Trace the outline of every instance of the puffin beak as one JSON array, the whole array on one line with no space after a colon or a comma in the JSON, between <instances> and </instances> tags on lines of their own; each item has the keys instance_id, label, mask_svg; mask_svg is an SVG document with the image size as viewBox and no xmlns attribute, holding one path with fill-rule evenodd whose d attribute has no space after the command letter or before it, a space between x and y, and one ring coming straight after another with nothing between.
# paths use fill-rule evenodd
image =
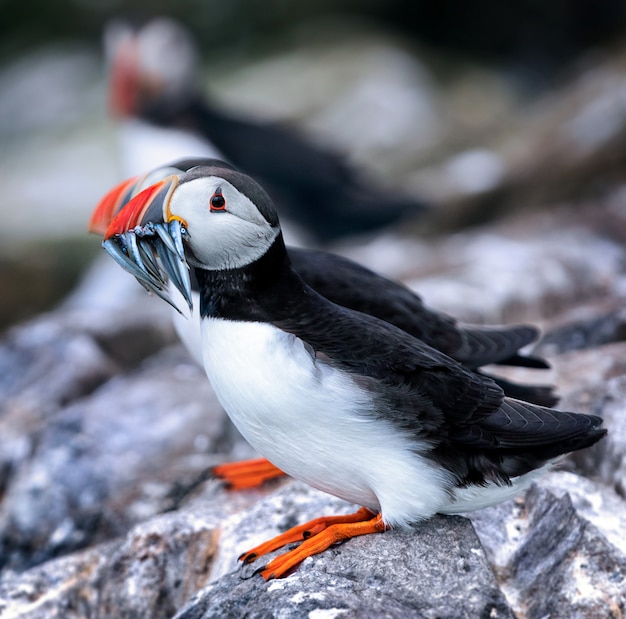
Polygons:
<instances>
[{"instance_id":1,"label":"puffin beak","mask_svg":"<svg viewBox=\"0 0 626 619\"><path fill-rule=\"evenodd\" d=\"M183 244L183 236L186 232L184 221L170 212L170 199L178 184L178 176L172 175L143 190L123 205L110 222L104 235L103 247L119 265L133 275L148 291L156 294L180 311L167 292L167 277L182 294L190 309L192 305L190 275ZM102 208L102 219L106 218L106 212L114 212L105 204L108 196L104 197L93 216Z\"/></svg>"},{"instance_id":2,"label":"puffin beak","mask_svg":"<svg viewBox=\"0 0 626 619\"><path fill-rule=\"evenodd\" d=\"M145 177L141 176L136 176L122 182L104 196L99 203L93 212L88 225L88 229L90 232L104 236L112 220L120 210L132 197L136 187L138 187Z\"/></svg>"},{"instance_id":3,"label":"puffin beak","mask_svg":"<svg viewBox=\"0 0 626 619\"><path fill-rule=\"evenodd\" d=\"M130 117L135 113L138 102L139 62L139 55L137 43L131 36L119 42L111 63L108 107L112 116L116 118Z\"/></svg>"},{"instance_id":4,"label":"puffin beak","mask_svg":"<svg viewBox=\"0 0 626 619\"><path fill-rule=\"evenodd\" d=\"M153 225L162 224L170 218L169 202L172 194L178 184L178 179L176 175L171 175L148 187L130 199L112 219L104 235L105 240L117 235L121 235L133 229L137 233L148 233Z\"/></svg>"}]
</instances>

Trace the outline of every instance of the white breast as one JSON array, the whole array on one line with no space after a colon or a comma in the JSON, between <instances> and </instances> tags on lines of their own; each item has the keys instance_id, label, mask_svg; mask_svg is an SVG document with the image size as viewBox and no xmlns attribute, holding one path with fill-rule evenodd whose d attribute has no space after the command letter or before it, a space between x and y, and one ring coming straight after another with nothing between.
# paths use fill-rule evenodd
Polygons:
<instances>
[{"instance_id":1,"label":"white breast","mask_svg":"<svg viewBox=\"0 0 626 619\"><path fill-rule=\"evenodd\" d=\"M417 454L426 446L402 434L389 424L372 414L374 404L369 394L358 387L348 375L313 357L298 338L267 324L235 322L212 318L202 320L203 361L207 375L221 403L241 433L258 451L291 476L351 502L381 510L387 524L402 524L432 515L450 501L445 488L450 482L448 473Z\"/></svg>"},{"instance_id":2,"label":"white breast","mask_svg":"<svg viewBox=\"0 0 626 619\"><path fill-rule=\"evenodd\" d=\"M195 362L201 366L203 365L202 354L200 307L199 293L192 290L191 294L192 302L192 308L190 311L182 295L172 283L168 281L168 294L179 309L180 313L173 309L171 313L174 327L179 337Z\"/></svg>"}]
</instances>

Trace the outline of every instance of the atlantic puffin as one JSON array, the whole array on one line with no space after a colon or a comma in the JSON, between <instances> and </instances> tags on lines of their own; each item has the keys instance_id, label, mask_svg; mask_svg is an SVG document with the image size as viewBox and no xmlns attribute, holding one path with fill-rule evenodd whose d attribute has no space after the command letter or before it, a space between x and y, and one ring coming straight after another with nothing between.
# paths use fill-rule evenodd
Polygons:
<instances>
[{"instance_id":1,"label":"atlantic puffin","mask_svg":"<svg viewBox=\"0 0 626 619\"><path fill-rule=\"evenodd\" d=\"M358 172L339 154L307 139L295 130L279 124L248 119L221 109L202 94L196 83L197 52L190 36L182 26L170 18L160 17L136 27L119 21L110 25L104 36L109 68L109 105L112 114L119 122L125 161L124 168L129 176L140 170L152 168L178 157L207 156L227 160L262 183L284 215L313 235L316 241L325 243L343 236L365 233L424 213L425 202L391 188L383 188Z\"/></svg>"},{"instance_id":2,"label":"atlantic puffin","mask_svg":"<svg viewBox=\"0 0 626 619\"><path fill-rule=\"evenodd\" d=\"M506 397L496 382L467 368L445 354L384 320L337 304L313 290L296 271L283 241L278 215L267 193L250 176L222 167L199 167L167 178L136 195L113 220L104 239L120 239L131 230L137 234L163 224L170 227L172 260L184 260L198 281L200 326L204 370L221 404L243 436L270 462L296 479L362 507L350 516L321 517L292 529L240 556L246 564L293 541L303 542L258 570L265 579L284 577L305 558L321 552L340 540L419 522L437 513L454 514L480 509L514 497L563 454L593 445L605 435L600 417L550 409ZM176 277L174 281L184 298L191 299L190 280Z\"/></svg>"},{"instance_id":3,"label":"atlantic puffin","mask_svg":"<svg viewBox=\"0 0 626 619\"><path fill-rule=\"evenodd\" d=\"M538 331L535 327L524 325L500 327L485 327L459 324L451 317L427 308L416 294L401 284L382 277L350 260L325 251L289 248L292 263L305 281L324 296L341 305L376 316L401 328L478 372L481 365L500 364L539 368L550 367L542 358L518 354L518 349L536 339ZM152 252L162 255L172 279L188 277L188 268L184 261L171 260L163 245L164 239L172 246L167 233L162 225L155 225L160 235L150 234L144 229L139 238L134 232L125 234L126 242L120 243L120 238L105 240L104 246L117 261L151 291L162 297L174 306L173 322L178 335L198 364L202 366L199 307L197 287L192 277L191 314L185 312L183 299L175 286L167 285L165 279L155 280L146 269ZM199 166L234 168L222 161L205 158L179 160L123 182L108 193L93 212L89 226L91 231L103 235L119 211L140 191L172 174L178 174ZM255 459L242 462L221 464L213 468L213 474L234 490L252 487L284 474L264 459ZM518 384L498 377L492 377L509 396L546 406L553 406L558 400L550 386ZM152 268L152 273L158 273L159 267L156 263ZM138 257L140 249L144 258Z\"/></svg>"},{"instance_id":4,"label":"atlantic puffin","mask_svg":"<svg viewBox=\"0 0 626 619\"><path fill-rule=\"evenodd\" d=\"M517 351L537 338L538 330L531 325L493 326L460 325L453 317L427 308L419 296L404 285L385 278L348 259L326 251L290 247L288 251L293 265L304 280L318 292L335 303L372 315L391 323L476 371L483 365L492 364L510 365L541 369L550 367L544 359L529 355L522 355ZM158 281L145 269L153 252L163 256L171 280L189 278L187 265L180 255L176 261L165 250L163 242L173 243L162 224L141 230L139 237L133 232L105 241L104 246L114 259L138 278L142 284L174 306L173 323L180 338L198 364L202 365L198 287L193 274L190 280L192 291L187 303L191 310L185 311L185 302L177 288L158 276ZM104 235L111 222L135 195L170 175L186 172L195 167L218 167L234 170L232 166L222 161L208 158L194 158L181 160L124 181L107 193L93 212L89 225L90 231ZM233 490L251 487L284 474L263 459L214 466L213 473ZM520 384L492 376L508 396L545 406L554 406L558 400L551 386ZM154 263L151 273L159 273L160 266ZM120 215L123 221L128 215Z\"/></svg>"}]
</instances>

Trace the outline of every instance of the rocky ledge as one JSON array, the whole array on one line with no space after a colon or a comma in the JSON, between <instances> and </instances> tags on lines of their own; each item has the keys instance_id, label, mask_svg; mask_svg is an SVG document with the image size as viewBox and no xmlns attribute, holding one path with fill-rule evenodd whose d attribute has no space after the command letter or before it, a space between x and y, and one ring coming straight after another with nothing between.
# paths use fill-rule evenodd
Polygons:
<instances>
[{"instance_id":1,"label":"rocky ledge","mask_svg":"<svg viewBox=\"0 0 626 619\"><path fill-rule=\"evenodd\" d=\"M539 349L552 361L552 371L508 371L509 378L557 384L563 408L603 415L610 436L593 448L568 459L518 499L465 517L436 517L411 529L357 538L310 559L287 579L266 582L250 567L237 564L239 553L292 525L318 515L348 512L355 507L287 479L253 491L231 493L210 477L211 465L252 455L249 449L231 428L203 376L175 340L165 305L149 297L111 262L97 263L79 289L55 311L8 330L0 345L0 618L169 617L192 619L215 617L419 617L616 618L626 616L626 410L626 315L623 311L626 252L614 234L624 226L613 205L611 231L605 225L609 214L596 205L525 216L432 243L390 235L353 251L360 259L409 281L433 305L467 320L532 320L543 324L545 335ZM394 261L400 247L404 258L400 269Z\"/></svg>"}]
</instances>

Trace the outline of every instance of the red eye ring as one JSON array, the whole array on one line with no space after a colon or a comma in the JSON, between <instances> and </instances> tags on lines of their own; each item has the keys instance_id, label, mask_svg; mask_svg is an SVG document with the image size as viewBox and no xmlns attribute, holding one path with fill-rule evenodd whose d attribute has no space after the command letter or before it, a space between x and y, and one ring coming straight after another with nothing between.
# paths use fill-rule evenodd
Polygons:
<instances>
[{"instance_id":1,"label":"red eye ring","mask_svg":"<svg viewBox=\"0 0 626 619\"><path fill-rule=\"evenodd\" d=\"M209 202L210 206L210 211L226 211L226 201L222 194L222 190L219 186L215 191Z\"/></svg>"}]
</instances>

